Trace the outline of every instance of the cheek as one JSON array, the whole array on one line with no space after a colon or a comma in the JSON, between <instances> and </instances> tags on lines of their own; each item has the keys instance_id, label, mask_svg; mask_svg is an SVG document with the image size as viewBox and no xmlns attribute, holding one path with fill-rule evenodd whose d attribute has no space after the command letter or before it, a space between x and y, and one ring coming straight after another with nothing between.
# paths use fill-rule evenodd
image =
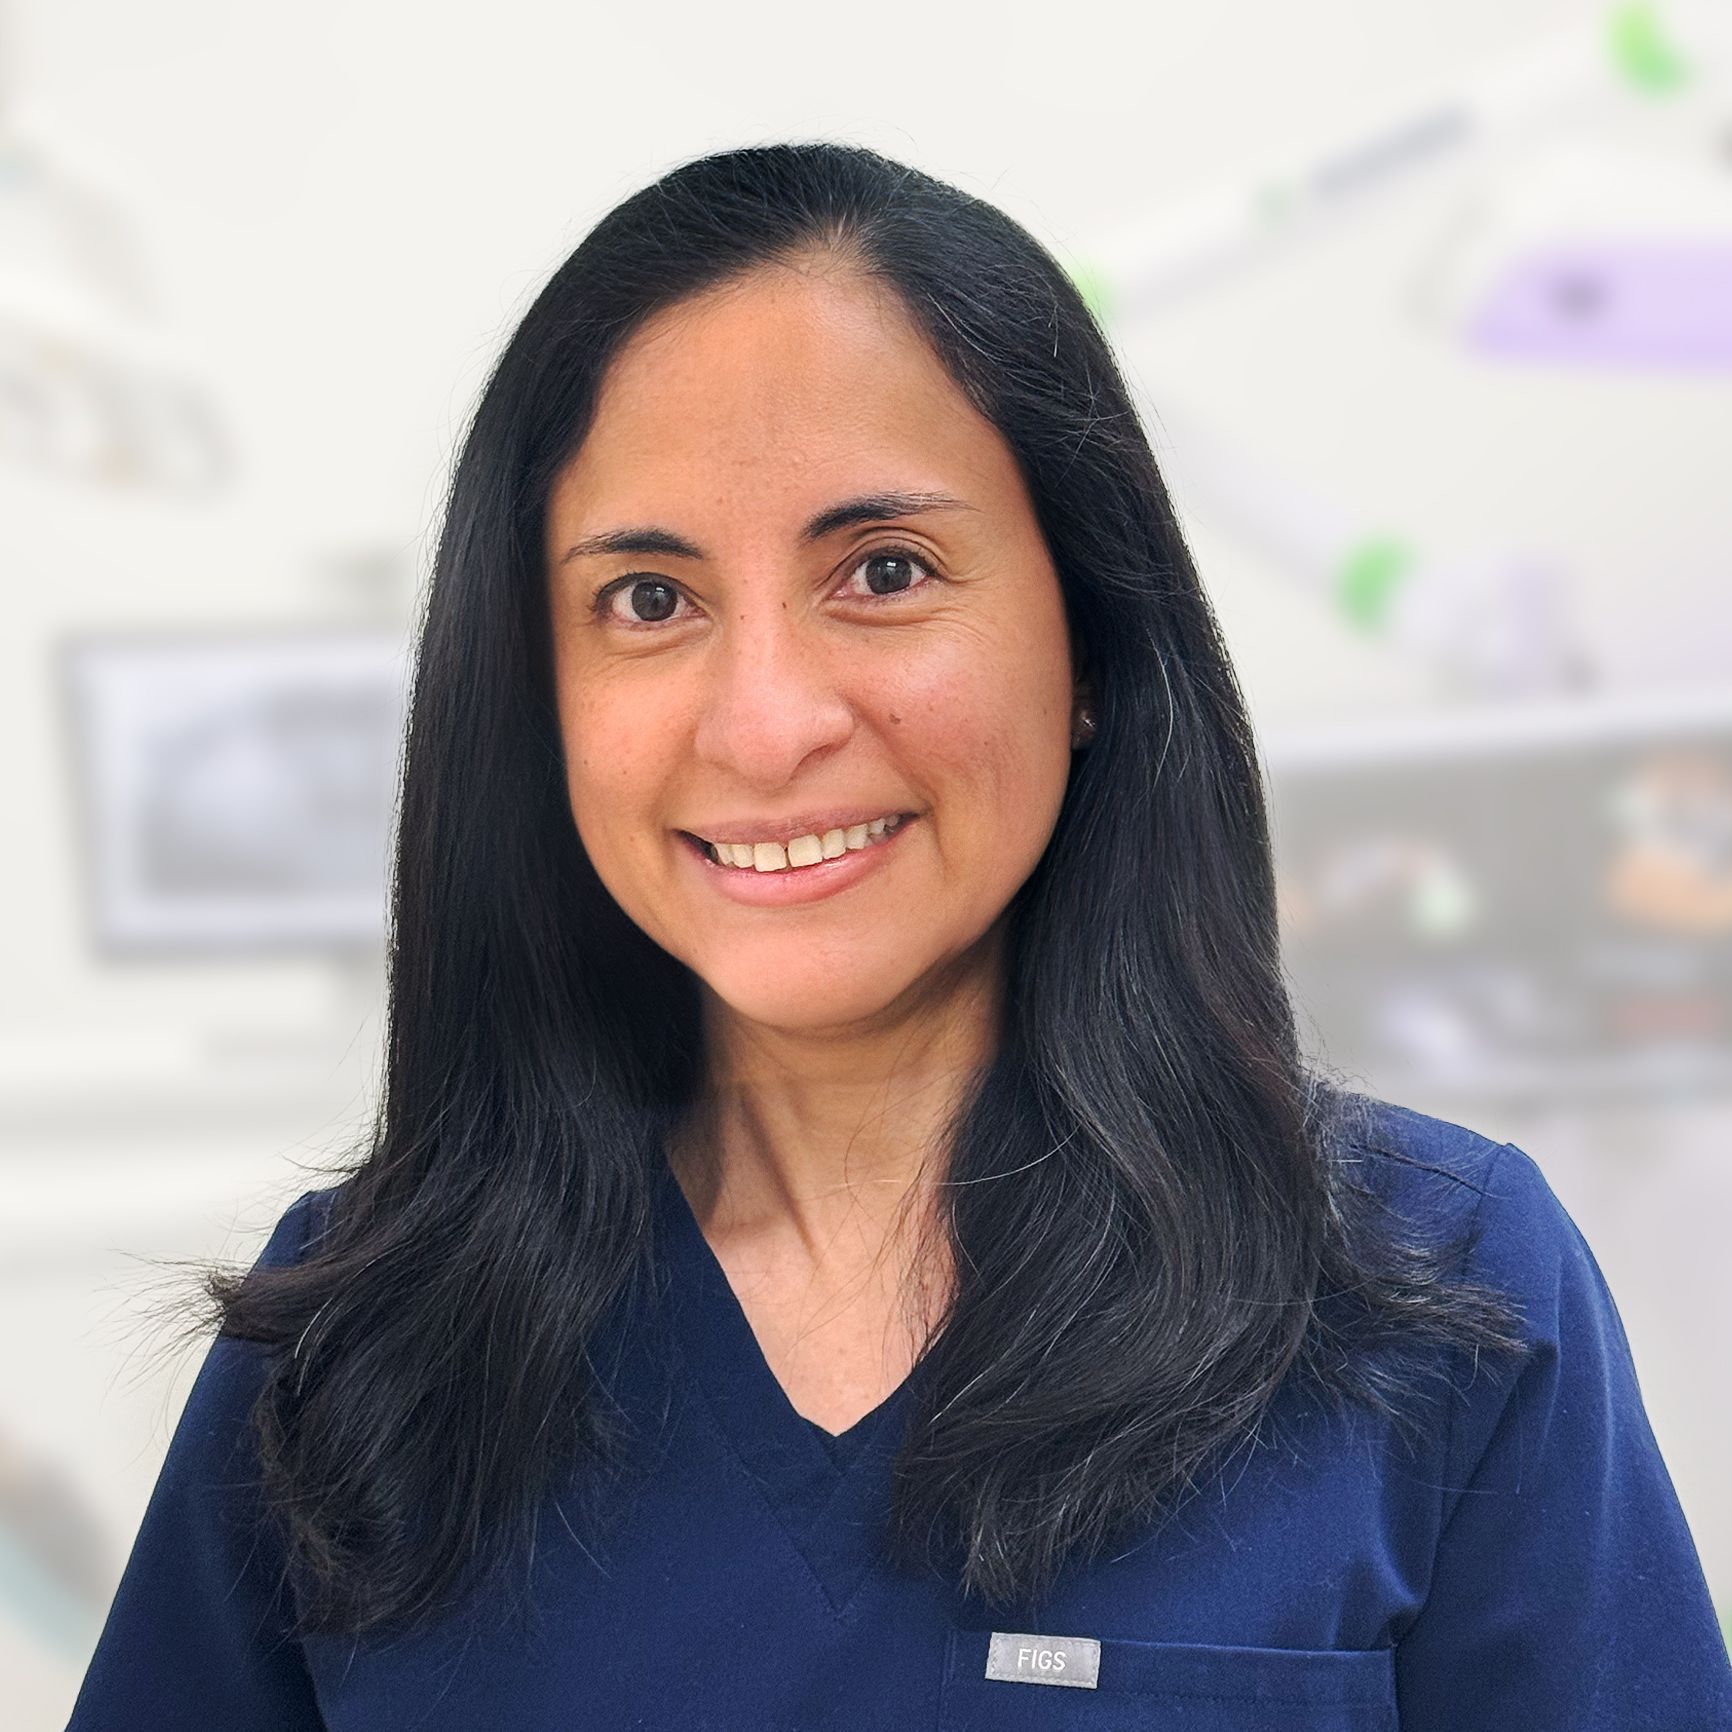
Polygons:
<instances>
[{"instance_id":1,"label":"cheek","mask_svg":"<svg viewBox=\"0 0 1732 1732\"><path fill-rule=\"evenodd\" d=\"M978 817L996 844L1016 846L1024 831L1048 833L1069 772L1067 692L1045 691L1025 676L1010 676L987 666L952 666L938 676L901 688L888 706L887 731L901 746L911 773L919 777L940 809L957 818L965 811Z\"/></svg>"},{"instance_id":2,"label":"cheek","mask_svg":"<svg viewBox=\"0 0 1732 1732\"><path fill-rule=\"evenodd\" d=\"M582 698L561 696L559 711L568 792L579 835L592 858L607 855L622 844L613 833L621 827L637 831L636 813L652 800L660 775L654 758L664 731L637 705L612 701L591 685Z\"/></svg>"}]
</instances>

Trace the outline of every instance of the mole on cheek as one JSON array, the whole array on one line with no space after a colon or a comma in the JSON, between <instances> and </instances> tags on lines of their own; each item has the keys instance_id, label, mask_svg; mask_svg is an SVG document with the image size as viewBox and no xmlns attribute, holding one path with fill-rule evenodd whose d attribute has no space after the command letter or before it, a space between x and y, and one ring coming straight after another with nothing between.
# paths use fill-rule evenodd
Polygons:
<instances>
[{"instance_id":1,"label":"mole on cheek","mask_svg":"<svg viewBox=\"0 0 1732 1732\"><path fill-rule=\"evenodd\" d=\"M902 718L894 713L890 713L889 718L892 724L899 725Z\"/></svg>"}]
</instances>

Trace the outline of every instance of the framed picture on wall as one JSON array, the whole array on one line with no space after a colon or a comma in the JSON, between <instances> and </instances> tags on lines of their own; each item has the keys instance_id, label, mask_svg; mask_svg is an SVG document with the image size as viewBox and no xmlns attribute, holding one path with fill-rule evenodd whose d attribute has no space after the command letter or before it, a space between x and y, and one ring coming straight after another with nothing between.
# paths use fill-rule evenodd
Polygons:
<instances>
[{"instance_id":1,"label":"framed picture on wall","mask_svg":"<svg viewBox=\"0 0 1732 1732\"><path fill-rule=\"evenodd\" d=\"M381 942L410 648L399 636L379 630L256 630L155 635L85 635L60 645L91 937L103 953L148 954L378 947Z\"/></svg>"}]
</instances>

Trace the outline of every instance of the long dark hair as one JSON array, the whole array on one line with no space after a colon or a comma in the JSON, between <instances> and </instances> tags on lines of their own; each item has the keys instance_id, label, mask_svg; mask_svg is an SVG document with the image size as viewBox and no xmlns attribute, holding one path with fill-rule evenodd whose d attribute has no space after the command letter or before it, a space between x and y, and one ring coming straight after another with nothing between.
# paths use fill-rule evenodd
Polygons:
<instances>
[{"instance_id":1,"label":"long dark hair","mask_svg":"<svg viewBox=\"0 0 1732 1732\"><path fill-rule=\"evenodd\" d=\"M509 339L482 392L455 465L419 633L394 857L385 1069L378 1111L299 1263L206 1277L224 1333L277 1346L254 1412L264 1490L300 1584L300 1635L413 1626L484 1583L503 1593L551 1485L604 1484L628 1447L586 1349L644 1265L662 1139L697 1099L703 1079L697 981L626 918L589 865L571 816L552 689L542 518L551 480L583 441L609 358L656 311L765 264L830 253L898 293L956 383L1005 438L1028 486L1094 686L1097 735L1075 764L1049 848L1008 909L1003 1040L955 1115L942 1192L957 1286L921 1357L885 1535L890 1561L952 1570L960 1590L1000 1603L1037 1598L1064 1566L1145 1524L1255 1428L1289 1375L1411 1427L1438 1348L1516 1350L1501 1296L1451 1279L1461 1246L1405 1237L1344 1160L1370 1101L1302 1056L1281 963L1260 760L1223 640L1108 342L1070 278L1033 236L992 205L868 149L815 141L739 149L686 162L607 213L553 275Z\"/></svg>"}]
</instances>

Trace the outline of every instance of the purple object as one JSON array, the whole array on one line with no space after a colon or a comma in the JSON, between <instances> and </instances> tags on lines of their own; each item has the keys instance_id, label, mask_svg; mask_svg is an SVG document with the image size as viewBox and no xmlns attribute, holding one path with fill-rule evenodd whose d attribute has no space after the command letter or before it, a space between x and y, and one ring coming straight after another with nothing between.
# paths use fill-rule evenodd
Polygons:
<instances>
[{"instance_id":1,"label":"purple object","mask_svg":"<svg viewBox=\"0 0 1732 1732\"><path fill-rule=\"evenodd\" d=\"M1555 247L1519 258L1497 278L1468 323L1468 339L1476 347L1499 355L1612 364L1711 368L1732 366L1732 243L1679 242L1591 243Z\"/></svg>"}]
</instances>

